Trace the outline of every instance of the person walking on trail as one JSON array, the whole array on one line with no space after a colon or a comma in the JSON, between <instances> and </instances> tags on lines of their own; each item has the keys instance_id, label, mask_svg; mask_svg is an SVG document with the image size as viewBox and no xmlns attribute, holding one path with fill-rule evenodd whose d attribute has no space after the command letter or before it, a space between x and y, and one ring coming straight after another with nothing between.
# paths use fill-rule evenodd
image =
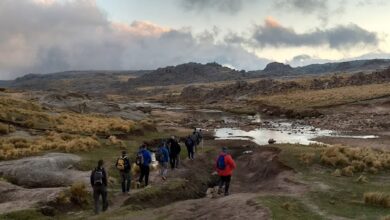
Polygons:
<instances>
[{"instance_id":1,"label":"person walking on trail","mask_svg":"<svg viewBox=\"0 0 390 220\"><path fill-rule=\"evenodd\" d=\"M90 178L90 182L93 189L94 208L95 214L99 214L99 201L100 195L102 198L102 211L106 211L108 207L107 194L107 175L105 170L103 166L104 163L102 159L98 161L98 165L92 172Z\"/></svg>"},{"instance_id":2,"label":"person walking on trail","mask_svg":"<svg viewBox=\"0 0 390 220\"><path fill-rule=\"evenodd\" d=\"M171 169L173 169L178 168L179 164L179 156L181 151L181 147L179 143L177 141L175 137L176 136L172 136L170 140L169 139L169 143L170 149L169 147Z\"/></svg>"},{"instance_id":3,"label":"person walking on trail","mask_svg":"<svg viewBox=\"0 0 390 220\"><path fill-rule=\"evenodd\" d=\"M197 148L198 143L197 145L198 142L198 136L196 132L196 128L195 128L191 136L190 136L193 142L194 146L194 152L197 152L198 149Z\"/></svg>"},{"instance_id":4,"label":"person walking on trail","mask_svg":"<svg viewBox=\"0 0 390 220\"><path fill-rule=\"evenodd\" d=\"M168 166L169 160L170 162L169 153L166 142L163 142L160 146L157 152L156 157L156 158L160 165L160 174L161 178L165 181L167 178Z\"/></svg>"},{"instance_id":5,"label":"person walking on trail","mask_svg":"<svg viewBox=\"0 0 390 220\"><path fill-rule=\"evenodd\" d=\"M185 141L185 144L187 148L188 156L189 159L192 160L194 159L194 146L195 144L191 137L192 136L188 136Z\"/></svg>"},{"instance_id":6,"label":"person walking on trail","mask_svg":"<svg viewBox=\"0 0 390 220\"><path fill-rule=\"evenodd\" d=\"M218 194L222 194L222 187L225 186L224 196L225 194L225 196L229 195L229 189L231 178L233 171L236 167L235 161L233 159L230 154L227 153L227 148L223 147L221 152L218 157L216 161L216 170L220 178L219 185Z\"/></svg>"},{"instance_id":7,"label":"person walking on trail","mask_svg":"<svg viewBox=\"0 0 390 220\"><path fill-rule=\"evenodd\" d=\"M122 193L125 194L125 193L129 193L131 184L131 173L130 175L131 167L131 163L127 155L127 153L126 151L122 151L122 153L121 157L118 158L116 163L116 167L119 171L120 176L121 180Z\"/></svg>"},{"instance_id":8,"label":"person walking on trail","mask_svg":"<svg viewBox=\"0 0 390 220\"><path fill-rule=\"evenodd\" d=\"M152 161L151 157L151 153L147 150L147 148L146 144L143 144L140 148L139 152L137 154L136 163L140 168L140 176L137 184L138 186L139 187L143 181L144 177L145 179L145 187L148 186L149 176L150 168L150 164Z\"/></svg>"}]
</instances>

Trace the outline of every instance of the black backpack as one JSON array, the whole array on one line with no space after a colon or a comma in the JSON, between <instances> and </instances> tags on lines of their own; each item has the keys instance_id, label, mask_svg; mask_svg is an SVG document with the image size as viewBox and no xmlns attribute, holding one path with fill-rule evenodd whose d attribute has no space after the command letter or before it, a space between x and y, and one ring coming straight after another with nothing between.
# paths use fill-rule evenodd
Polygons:
<instances>
[{"instance_id":1,"label":"black backpack","mask_svg":"<svg viewBox=\"0 0 390 220\"><path fill-rule=\"evenodd\" d=\"M95 186L96 185L103 185L103 179L104 175L103 174L103 170L101 170L95 169L93 182Z\"/></svg>"}]
</instances>

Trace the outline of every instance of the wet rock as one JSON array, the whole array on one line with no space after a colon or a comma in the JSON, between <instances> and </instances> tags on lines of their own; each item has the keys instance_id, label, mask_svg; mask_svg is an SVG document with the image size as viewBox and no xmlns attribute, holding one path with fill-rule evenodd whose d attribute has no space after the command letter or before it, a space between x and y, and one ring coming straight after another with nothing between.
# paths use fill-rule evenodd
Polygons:
<instances>
[{"instance_id":1,"label":"wet rock","mask_svg":"<svg viewBox=\"0 0 390 220\"><path fill-rule=\"evenodd\" d=\"M271 138L271 139L268 140L268 143L271 144L275 144L276 142L276 140L275 140Z\"/></svg>"}]
</instances>

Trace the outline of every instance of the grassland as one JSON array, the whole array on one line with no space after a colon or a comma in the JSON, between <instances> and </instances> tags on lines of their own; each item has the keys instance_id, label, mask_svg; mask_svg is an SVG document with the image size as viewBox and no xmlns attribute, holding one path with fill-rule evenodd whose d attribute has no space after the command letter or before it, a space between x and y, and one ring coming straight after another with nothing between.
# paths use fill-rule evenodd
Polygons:
<instances>
[{"instance_id":1,"label":"grassland","mask_svg":"<svg viewBox=\"0 0 390 220\"><path fill-rule=\"evenodd\" d=\"M273 219L290 219L321 219L341 217L352 219L379 219L390 214L390 209L383 206L386 202L386 195L390 194L389 175L389 169L383 169L375 174L365 171L361 171L358 175L350 176L333 176L334 166L325 162L321 161L321 157L328 149L315 145L311 146L293 145L277 145L282 151L279 157L283 163L293 168L298 172L297 179L310 186L310 191L301 196L297 197L287 197L273 196L259 197L258 202L270 208L273 214ZM314 157L309 164L302 160L302 154L314 154ZM357 181L361 175L364 175L368 181ZM375 198L367 199L368 195ZM292 207L289 211L288 207Z\"/></svg>"},{"instance_id":2,"label":"grassland","mask_svg":"<svg viewBox=\"0 0 390 220\"><path fill-rule=\"evenodd\" d=\"M380 97L389 96L390 94L390 83L386 83L384 84L376 84L357 86L349 86L345 87L321 90L302 90L290 92L283 94L269 95L265 95L255 96L252 101L256 103L262 103L273 106L278 106L283 108L287 108L295 110L301 110L305 109L323 107L332 106L356 102L357 101L372 99Z\"/></svg>"}]
</instances>

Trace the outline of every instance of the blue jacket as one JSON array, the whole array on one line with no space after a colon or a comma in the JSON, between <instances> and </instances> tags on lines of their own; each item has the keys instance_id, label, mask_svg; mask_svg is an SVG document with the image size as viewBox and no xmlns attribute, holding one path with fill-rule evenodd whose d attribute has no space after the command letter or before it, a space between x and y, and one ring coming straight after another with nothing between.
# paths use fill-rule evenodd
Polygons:
<instances>
[{"instance_id":1,"label":"blue jacket","mask_svg":"<svg viewBox=\"0 0 390 220\"><path fill-rule=\"evenodd\" d=\"M169 162L170 158L169 157L169 152L166 146L162 147L159 149L159 150L163 157L163 160L160 162Z\"/></svg>"},{"instance_id":2,"label":"blue jacket","mask_svg":"<svg viewBox=\"0 0 390 220\"><path fill-rule=\"evenodd\" d=\"M139 152L142 153L144 162L143 165L145 166L149 166L152 161L151 157L151 153L148 150L144 149Z\"/></svg>"}]
</instances>

